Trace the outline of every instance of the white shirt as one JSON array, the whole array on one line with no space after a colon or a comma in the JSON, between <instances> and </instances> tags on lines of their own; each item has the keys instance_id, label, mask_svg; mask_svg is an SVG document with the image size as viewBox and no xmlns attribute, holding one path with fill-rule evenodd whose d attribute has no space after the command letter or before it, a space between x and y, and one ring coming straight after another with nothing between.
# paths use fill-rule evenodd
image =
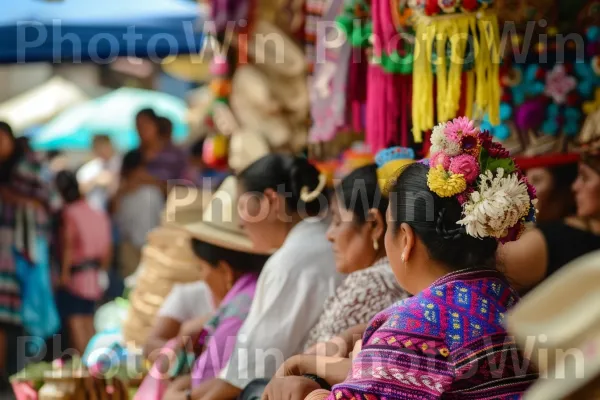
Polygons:
<instances>
[{"instance_id":1,"label":"white shirt","mask_svg":"<svg viewBox=\"0 0 600 400\"><path fill-rule=\"evenodd\" d=\"M118 178L121 166L121 160L119 156L115 156L106 162L100 158L96 158L83 165L78 171L76 175L78 181L80 185L95 180L102 172L107 171L114 175L114 179ZM87 194L87 200L91 207L98 210L105 211L107 208L108 201L111 194L107 188L101 187L93 187ZM117 186L115 181L114 187Z\"/></svg>"},{"instance_id":2,"label":"white shirt","mask_svg":"<svg viewBox=\"0 0 600 400\"><path fill-rule=\"evenodd\" d=\"M157 186L151 185L142 185L134 191L123 196L118 207L116 218L120 234L123 240L128 241L137 248L141 249L145 243L148 233L160 224L161 220L161 216L164 206L164 197L161 191Z\"/></svg>"},{"instance_id":3,"label":"white shirt","mask_svg":"<svg viewBox=\"0 0 600 400\"><path fill-rule=\"evenodd\" d=\"M220 374L220 378L243 390L251 380L259 378L270 378L287 358L302 351L310 329L315 325L323 311L324 304L327 298L335 293L336 288L343 280L343 276L336 272L334 255L325 235L327 227L324 223L314 220L301 222L294 227L279 250L270 257L260 274L254 299L248 315L238 334L235 348L227 366Z\"/></svg>"},{"instance_id":4,"label":"white shirt","mask_svg":"<svg viewBox=\"0 0 600 400\"><path fill-rule=\"evenodd\" d=\"M204 281L191 282L193 283L178 284L174 285L171 291L165 300L158 313L158 316L171 318L181 323L197 318L210 315L215 311L212 296L210 290Z\"/></svg>"}]
</instances>

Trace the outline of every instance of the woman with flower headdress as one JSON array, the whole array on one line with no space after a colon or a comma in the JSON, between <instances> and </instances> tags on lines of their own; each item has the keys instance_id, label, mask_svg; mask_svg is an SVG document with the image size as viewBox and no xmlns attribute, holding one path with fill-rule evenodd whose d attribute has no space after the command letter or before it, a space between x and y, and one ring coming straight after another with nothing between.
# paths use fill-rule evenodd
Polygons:
<instances>
[{"instance_id":1,"label":"woman with flower headdress","mask_svg":"<svg viewBox=\"0 0 600 400\"><path fill-rule=\"evenodd\" d=\"M332 400L357 399L449 399L515 399L520 398L536 377L504 329L505 312L518 301L518 295L496 267L496 251L500 242L515 240L523 228L523 223L533 218L535 198L522 174L500 146L492 141L490 135L479 131L466 117L436 126L432 135L434 144L430 167L418 162L403 169L395 181L390 184L385 245L392 269L400 285L415 296L395 304L379 314L372 320L363 337L360 350L355 356L345 381L334 386L331 391L311 394L312 399L327 397ZM262 400L275 400L279 397L267 394Z\"/></svg>"}]
</instances>

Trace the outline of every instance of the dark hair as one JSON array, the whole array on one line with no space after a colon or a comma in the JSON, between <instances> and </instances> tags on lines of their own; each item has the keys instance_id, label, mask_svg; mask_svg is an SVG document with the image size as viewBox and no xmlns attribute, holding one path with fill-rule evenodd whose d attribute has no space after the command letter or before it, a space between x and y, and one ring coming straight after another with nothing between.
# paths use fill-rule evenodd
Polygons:
<instances>
[{"instance_id":1,"label":"dark hair","mask_svg":"<svg viewBox=\"0 0 600 400\"><path fill-rule=\"evenodd\" d=\"M63 154L64 153L59 150L48 150L46 154L46 160L48 161L52 161L53 159L63 155Z\"/></svg>"},{"instance_id":2,"label":"dark hair","mask_svg":"<svg viewBox=\"0 0 600 400\"><path fill-rule=\"evenodd\" d=\"M144 164L143 155L139 149L134 149L125 154L123 158L120 172L122 177L125 177L134 170L140 167Z\"/></svg>"},{"instance_id":3,"label":"dark hair","mask_svg":"<svg viewBox=\"0 0 600 400\"><path fill-rule=\"evenodd\" d=\"M81 199L82 198L76 176L73 172L67 170L63 170L58 172L55 179L55 184L58 191L63 199L67 204L72 203Z\"/></svg>"},{"instance_id":4,"label":"dark hair","mask_svg":"<svg viewBox=\"0 0 600 400\"><path fill-rule=\"evenodd\" d=\"M566 190L570 192L572 185L577 178L578 174L578 162L567 164L551 167L549 169L550 174L552 175L554 188L555 192Z\"/></svg>"},{"instance_id":5,"label":"dark hair","mask_svg":"<svg viewBox=\"0 0 600 400\"><path fill-rule=\"evenodd\" d=\"M14 150L12 155L6 160L0 162L0 182L6 182L9 180L13 170L16 165L19 161L24 155L25 151L20 145L16 139L13 132L12 127L6 122L0 120L0 132L4 132L14 144Z\"/></svg>"},{"instance_id":6,"label":"dark hair","mask_svg":"<svg viewBox=\"0 0 600 400\"><path fill-rule=\"evenodd\" d=\"M197 257L202 259L212 266L217 268L219 261L225 261L236 271L240 273L259 273L269 256L254 254L232 250L211 244L192 237L191 242L194 253Z\"/></svg>"},{"instance_id":7,"label":"dark hair","mask_svg":"<svg viewBox=\"0 0 600 400\"><path fill-rule=\"evenodd\" d=\"M362 224L366 222L368 215L368 211L373 208L377 208L385 220L385 216L388 205L388 198L382 194L379 186L377 174L377 167L374 163L356 169L346 176L339 184L336 188L335 195L345 209L352 211L358 224Z\"/></svg>"},{"instance_id":8,"label":"dark hair","mask_svg":"<svg viewBox=\"0 0 600 400\"><path fill-rule=\"evenodd\" d=\"M173 125L172 121L166 117L160 116L157 119L158 126L161 137L166 139L171 138L172 135Z\"/></svg>"},{"instance_id":9,"label":"dark hair","mask_svg":"<svg viewBox=\"0 0 600 400\"><path fill-rule=\"evenodd\" d=\"M453 270L469 268L485 269L496 268L496 259L497 241L493 238L478 239L466 234L464 227L458 225L457 221L462 220L462 208L455 197L442 198L429 190L427 182L427 175L429 167L419 163L415 163L406 167L392 186L389 195L391 211L394 222L395 234L402 223L408 223L425 245L431 258L444 264Z\"/></svg>"},{"instance_id":10,"label":"dark hair","mask_svg":"<svg viewBox=\"0 0 600 400\"><path fill-rule=\"evenodd\" d=\"M141 117L147 117L151 119L156 121L158 118L158 117L155 111L151 108L145 108L138 111L138 113L136 115L136 119L140 118Z\"/></svg>"},{"instance_id":11,"label":"dark hair","mask_svg":"<svg viewBox=\"0 0 600 400\"><path fill-rule=\"evenodd\" d=\"M205 140L205 138L201 138L195 142L194 143L190 148L190 155L194 157L198 157L202 156Z\"/></svg>"},{"instance_id":12,"label":"dark hair","mask_svg":"<svg viewBox=\"0 0 600 400\"><path fill-rule=\"evenodd\" d=\"M272 154L267 155L256 161L240 173L238 177L247 192L261 193L268 189L272 189L285 196L287 206L291 212L301 211L311 216L318 215L321 211L321 199L327 204L327 193L320 193L316 199L305 203L301 198L302 188L306 187L311 192L316 189L319 183L319 171L305 158L282 154Z\"/></svg>"}]
</instances>

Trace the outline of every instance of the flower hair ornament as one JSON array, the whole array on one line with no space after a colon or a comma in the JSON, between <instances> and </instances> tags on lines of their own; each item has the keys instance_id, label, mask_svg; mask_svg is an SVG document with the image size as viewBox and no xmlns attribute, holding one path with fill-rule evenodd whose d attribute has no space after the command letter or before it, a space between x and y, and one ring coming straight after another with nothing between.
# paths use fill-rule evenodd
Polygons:
<instances>
[{"instance_id":1,"label":"flower hair ornament","mask_svg":"<svg viewBox=\"0 0 600 400\"><path fill-rule=\"evenodd\" d=\"M465 228L466 234L476 238L492 237L503 243L518 239L525 227L525 223L535 221L536 210L535 205L537 201L534 188L530 185L505 148L497 142L493 142L491 134L476 127L474 122L465 117L461 117L434 127L431 138L430 168L427 178L428 188L442 198L455 197L462 207L463 218L456 223Z\"/></svg>"}]
</instances>

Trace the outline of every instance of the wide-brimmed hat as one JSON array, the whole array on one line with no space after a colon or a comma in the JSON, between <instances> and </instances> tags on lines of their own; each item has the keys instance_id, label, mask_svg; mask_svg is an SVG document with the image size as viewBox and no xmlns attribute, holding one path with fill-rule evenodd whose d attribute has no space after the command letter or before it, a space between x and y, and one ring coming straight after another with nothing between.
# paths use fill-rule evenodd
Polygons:
<instances>
[{"instance_id":1,"label":"wide-brimmed hat","mask_svg":"<svg viewBox=\"0 0 600 400\"><path fill-rule=\"evenodd\" d=\"M263 19L260 19L255 22L248 47L248 54L254 64L258 65L261 70L278 75L286 77L295 77L306 73L306 63L303 51L286 33L273 24Z\"/></svg>"},{"instance_id":2,"label":"wide-brimmed hat","mask_svg":"<svg viewBox=\"0 0 600 400\"><path fill-rule=\"evenodd\" d=\"M544 378L540 378L523 397L528 400L556 400L563 399L578 391L600 375L600 250L569 263L527 295L508 315L507 320L508 331L514 336L519 346L531 360Z\"/></svg>"},{"instance_id":3,"label":"wide-brimmed hat","mask_svg":"<svg viewBox=\"0 0 600 400\"><path fill-rule=\"evenodd\" d=\"M269 145L263 137L255 131L248 129L240 129L231 136L229 152L229 166L237 175L256 161L268 154L270 151Z\"/></svg>"},{"instance_id":4,"label":"wide-brimmed hat","mask_svg":"<svg viewBox=\"0 0 600 400\"><path fill-rule=\"evenodd\" d=\"M191 236L204 242L235 251L257 254L263 253L255 250L253 244L243 231L240 224L240 219L237 206L238 195L237 194L237 178L230 176L224 180L224 181L215 193L204 210L201 221L185 225L184 228L189 232Z\"/></svg>"}]
</instances>

